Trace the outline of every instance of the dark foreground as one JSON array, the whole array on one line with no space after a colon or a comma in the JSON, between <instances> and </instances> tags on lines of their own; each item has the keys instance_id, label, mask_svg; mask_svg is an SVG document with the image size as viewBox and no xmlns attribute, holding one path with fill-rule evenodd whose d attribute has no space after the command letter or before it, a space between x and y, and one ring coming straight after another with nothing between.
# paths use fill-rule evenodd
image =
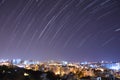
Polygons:
<instances>
[{"instance_id":1,"label":"dark foreground","mask_svg":"<svg viewBox=\"0 0 120 80\"><path fill-rule=\"evenodd\" d=\"M71 73L67 75L62 76L58 75L56 75L52 72L50 71L46 72L40 71L36 71L24 69L25 68L14 67L0 66L0 80L93 80L93 78L92 78L88 76L89 77L77 78L75 74ZM120 80L120 79L114 78L115 79L111 78L103 78L102 76L101 80ZM96 78L95 80L97 80Z\"/></svg>"}]
</instances>

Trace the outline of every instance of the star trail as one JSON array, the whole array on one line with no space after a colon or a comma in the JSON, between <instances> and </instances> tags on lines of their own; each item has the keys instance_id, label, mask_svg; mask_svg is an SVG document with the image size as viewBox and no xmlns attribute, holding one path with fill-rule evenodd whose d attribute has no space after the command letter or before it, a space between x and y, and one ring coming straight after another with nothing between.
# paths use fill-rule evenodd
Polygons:
<instances>
[{"instance_id":1,"label":"star trail","mask_svg":"<svg viewBox=\"0 0 120 80\"><path fill-rule=\"evenodd\" d=\"M43 60L57 60L78 61L99 61L103 60L110 61L117 61L119 60L120 52L120 0L0 0L0 58L7 58L11 59L16 58L26 59Z\"/></svg>"}]
</instances>

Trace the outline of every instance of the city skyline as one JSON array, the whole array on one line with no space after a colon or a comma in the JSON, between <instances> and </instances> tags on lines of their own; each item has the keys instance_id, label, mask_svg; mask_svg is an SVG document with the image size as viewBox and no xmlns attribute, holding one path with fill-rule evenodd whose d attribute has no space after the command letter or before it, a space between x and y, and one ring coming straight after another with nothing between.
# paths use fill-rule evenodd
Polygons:
<instances>
[{"instance_id":1,"label":"city skyline","mask_svg":"<svg viewBox=\"0 0 120 80\"><path fill-rule=\"evenodd\" d=\"M29 59L45 61L50 60L54 60L79 61L103 61L101 60L108 61L119 61L120 51L120 1L118 0L12 0L14 1L6 0L1 0L0 3L0 58L7 59L19 58L24 59Z\"/></svg>"}]
</instances>

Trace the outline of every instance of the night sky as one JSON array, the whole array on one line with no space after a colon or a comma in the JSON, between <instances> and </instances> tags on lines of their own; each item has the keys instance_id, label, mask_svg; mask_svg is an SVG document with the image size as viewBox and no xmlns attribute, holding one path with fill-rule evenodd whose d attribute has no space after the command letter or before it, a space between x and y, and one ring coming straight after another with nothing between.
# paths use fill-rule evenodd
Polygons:
<instances>
[{"instance_id":1,"label":"night sky","mask_svg":"<svg viewBox=\"0 0 120 80\"><path fill-rule=\"evenodd\" d=\"M42 60L40 61L49 60L56 60L77 61L102 61L100 60L109 61L119 61L120 55L120 0L0 0L0 58L6 59L10 59L17 58L25 59Z\"/></svg>"}]
</instances>

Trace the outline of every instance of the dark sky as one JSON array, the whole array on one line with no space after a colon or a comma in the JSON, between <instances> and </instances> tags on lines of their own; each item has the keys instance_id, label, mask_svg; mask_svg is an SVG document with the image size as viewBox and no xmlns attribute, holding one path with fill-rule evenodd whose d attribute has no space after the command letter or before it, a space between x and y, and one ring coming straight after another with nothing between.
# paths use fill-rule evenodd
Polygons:
<instances>
[{"instance_id":1,"label":"dark sky","mask_svg":"<svg viewBox=\"0 0 120 80\"><path fill-rule=\"evenodd\" d=\"M119 61L120 55L120 0L0 0L0 58L5 58L3 59L10 58L8 59L19 58L23 59L44 60L57 60L78 61L99 61L103 60L108 61Z\"/></svg>"}]
</instances>

